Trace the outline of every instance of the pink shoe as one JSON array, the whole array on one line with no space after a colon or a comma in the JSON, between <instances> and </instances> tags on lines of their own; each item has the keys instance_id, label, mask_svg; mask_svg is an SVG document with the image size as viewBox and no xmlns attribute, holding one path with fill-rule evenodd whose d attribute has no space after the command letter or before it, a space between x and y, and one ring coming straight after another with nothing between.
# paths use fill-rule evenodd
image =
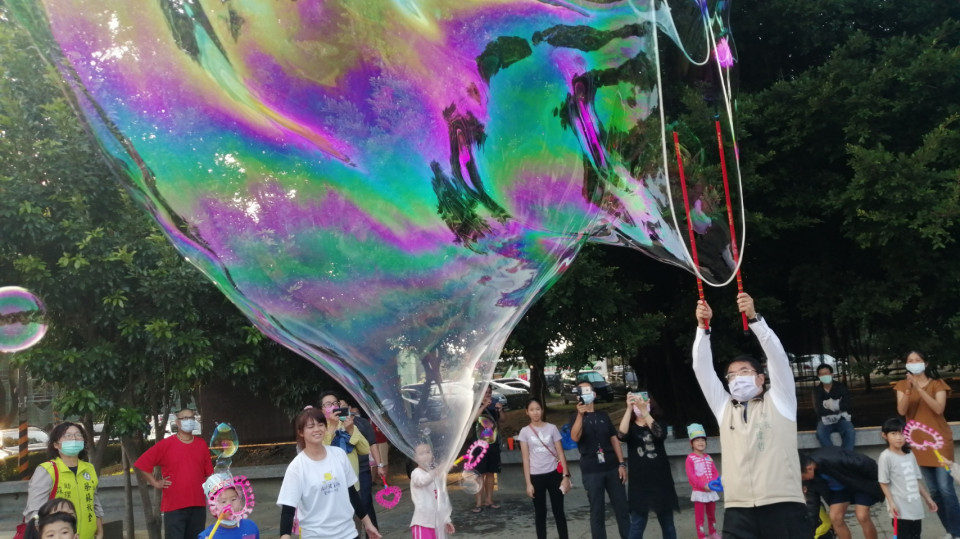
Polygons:
<instances>
[{"instance_id":1,"label":"pink shoe","mask_svg":"<svg viewBox=\"0 0 960 539\"><path fill-rule=\"evenodd\" d=\"M713 533L709 535L707 539L722 539L721 535L719 531L714 531Z\"/></svg>"}]
</instances>

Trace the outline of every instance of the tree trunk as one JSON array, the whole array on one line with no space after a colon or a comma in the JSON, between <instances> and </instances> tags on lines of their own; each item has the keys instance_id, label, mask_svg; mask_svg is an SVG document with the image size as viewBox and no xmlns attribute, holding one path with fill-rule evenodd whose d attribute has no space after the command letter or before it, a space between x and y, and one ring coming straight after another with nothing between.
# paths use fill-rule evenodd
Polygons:
<instances>
[{"instance_id":1,"label":"tree trunk","mask_svg":"<svg viewBox=\"0 0 960 539\"><path fill-rule=\"evenodd\" d=\"M161 534L162 522L159 507L161 496L157 494L155 502L151 498L151 490L155 490L149 485L138 481L138 488L140 495L149 539L161 539ZM130 462L135 462L141 453L136 448L131 437L126 435L120 438L122 446Z\"/></svg>"},{"instance_id":2,"label":"tree trunk","mask_svg":"<svg viewBox=\"0 0 960 539\"><path fill-rule=\"evenodd\" d=\"M135 527L132 492L131 469L132 463L122 443L121 445L122 464L124 469L124 489L125 511L125 519L126 536L129 538L135 538Z\"/></svg>"},{"instance_id":3,"label":"tree trunk","mask_svg":"<svg viewBox=\"0 0 960 539\"><path fill-rule=\"evenodd\" d=\"M546 357L545 349L539 353L531 353L530 357L525 354L532 351L526 351L524 356L527 360L530 371L530 381L531 383L530 396L539 399L543 406L545 413L548 393L544 372Z\"/></svg>"}]
</instances>

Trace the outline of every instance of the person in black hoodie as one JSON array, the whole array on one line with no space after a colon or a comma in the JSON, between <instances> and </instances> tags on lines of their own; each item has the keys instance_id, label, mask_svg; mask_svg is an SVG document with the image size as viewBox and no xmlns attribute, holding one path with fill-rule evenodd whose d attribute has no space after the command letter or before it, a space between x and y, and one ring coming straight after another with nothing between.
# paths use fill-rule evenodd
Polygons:
<instances>
[{"instance_id":1,"label":"person in black hoodie","mask_svg":"<svg viewBox=\"0 0 960 539\"><path fill-rule=\"evenodd\" d=\"M814 405L818 415L816 434L821 447L833 445L831 438L832 432L838 432L841 437L841 447L853 452L855 444L855 432L850 413L852 408L850 392L845 384L834 379L833 366L823 363L817 367L817 375L820 382L814 389Z\"/></svg>"},{"instance_id":2,"label":"person in black hoodie","mask_svg":"<svg viewBox=\"0 0 960 539\"><path fill-rule=\"evenodd\" d=\"M836 536L840 539L850 539L851 533L844 520L844 514L851 503L855 504L855 512L865 539L877 539L877 530L870 517L869 507L885 498L878 482L878 467L876 461L864 455L838 447L831 446L819 449L807 455L800 454L803 484L824 499L828 505L830 517Z\"/></svg>"}]
</instances>

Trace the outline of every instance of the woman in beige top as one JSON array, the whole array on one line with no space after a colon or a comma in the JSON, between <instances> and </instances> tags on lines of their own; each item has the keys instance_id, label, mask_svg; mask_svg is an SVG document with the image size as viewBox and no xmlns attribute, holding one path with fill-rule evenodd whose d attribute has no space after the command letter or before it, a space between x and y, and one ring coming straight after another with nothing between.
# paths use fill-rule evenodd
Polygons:
<instances>
[{"instance_id":1,"label":"woman in beige top","mask_svg":"<svg viewBox=\"0 0 960 539\"><path fill-rule=\"evenodd\" d=\"M934 373L930 372L927 360L923 353L911 350L906 359L906 366L908 373L905 380L898 382L894 387L897 393L897 411L908 420L914 420L930 427L935 430L943 437L944 445L939 451L943 458L950 461L954 460L954 448L952 430L945 420L944 413L949 386ZM960 537L960 503L950 475L940 464L934 452L917 446L915 454L927 487L938 508L937 513L944 528L954 537Z\"/></svg>"}]
</instances>

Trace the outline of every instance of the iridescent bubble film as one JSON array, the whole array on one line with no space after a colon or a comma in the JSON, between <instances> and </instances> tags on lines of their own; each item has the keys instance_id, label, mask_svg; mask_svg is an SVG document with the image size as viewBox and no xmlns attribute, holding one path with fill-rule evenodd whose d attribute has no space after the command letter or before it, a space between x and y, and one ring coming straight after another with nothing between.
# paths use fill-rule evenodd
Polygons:
<instances>
[{"instance_id":1,"label":"iridescent bubble film","mask_svg":"<svg viewBox=\"0 0 960 539\"><path fill-rule=\"evenodd\" d=\"M475 426L476 436L478 440L481 440L491 444L497 441L497 435L498 431L496 422L486 416L481 416L477 418L477 423Z\"/></svg>"},{"instance_id":2,"label":"iridescent bubble film","mask_svg":"<svg viewBox=\"0 0 960 539\"><path fill-rule=\"evenodd\" d=\"M672 169L663 132L684 126L680 95L672 96L677 110L666 110L659 51L687 73L706 73L702 102L722 121L729 145L734 145L729 70L716 64L716 29L727 3L545 0L156 0L6 0L8 5L64 80L114 168L184 256L204 271L262 331L321 366L354 394L395 445L411 456L418 441L430 441L440 462L455 459L507 335L534 300L562 274L587 240L623 244L680 267L692 268L678 223L685 211L671 207ZM725 214L713 198L717 173L702 190L706 217L699 220L701 273L716 282L730 277L732 268ZM685 153L696 159L713 135L686 136Z\"/></svg>"},{"instance_id":3,"label":"iridescent bubble film","mask_svg":"<svg viewBox=\"0 0 960 539\"><path fill-rule=\"evenodd\" d=\"M0 353L12 353L28 349L38 343L43 337L47 330L44 306L40 299L22 287L10 286L0 288Z\"/></svg>"},{"instance_id":4,"label":"iridescent bubble film","mask_svg":"<svg viewBox=\"0 0 960 539\"><path fill-rule=\"evenodd\" d=\"M239 446L238 436L233 427L226 423L221 423L216 426L210 440L209 448L213 455L219 458L230 458L235 454Z\"/></svg>"}]
</instances>

